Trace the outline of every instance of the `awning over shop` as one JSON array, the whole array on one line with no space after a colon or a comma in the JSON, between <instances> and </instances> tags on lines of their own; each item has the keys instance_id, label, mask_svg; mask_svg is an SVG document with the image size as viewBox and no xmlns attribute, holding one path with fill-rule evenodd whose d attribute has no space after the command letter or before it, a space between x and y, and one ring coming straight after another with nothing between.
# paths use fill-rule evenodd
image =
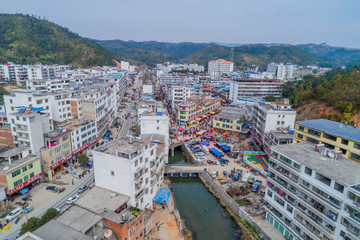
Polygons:
<instances>
[{"instance_id":1,"label":"awning over shop","mask_svg":"<svg viewBox=\"0 0 360 240\"><path fill-rule=\"evenodd\" d=\"M199 121L203 119L200 118L196 118L195 120Z\"/></svg>"},{"instance_id":2,"label":"awning over shop","mask_svg":"<svg viewBox=\"0 0 360 240\"><path fill-rule=\"evenodd\" d=\"M214 148L214 146L212 145L208 145L210 146L206 146L210 149Z\"/></svg>"},{"instance_id":3,"label":"awning over shop","mask_svg":"<svg viewBox=\"0 0 360 240\"><path fill-rule=\"evenodd\" d=\"M215 112L210 112L210 114L215 114Z\"/></svg>"},{"instance_id":4,"label":"awning over shop","mask_svg":"<svg viewBox=\"0 0 360 240\"><path fill-rule=\"evenodd\" d=\"M201 144L206 146L210 146L208 145L210 144L204 141L202 141Z\"/></svg>"},{"instance_id":5,"label":"awning over shop","mask_svg":"<svg viewBox=\"0 0 360 240\"><path fill-rule=\"evenodd\" d=\"M225 151L230 151L230 147L229 147L226 145L222 145L222 147L221 148Z\"/></svg>"},{"instance_id":6,"label":"awning over shop","mask_svg":"<svg viewBox=\"0 0 360 240\"><path fill-rule=\"evenodd\" d=\"M185 141L190 140L192 139L189 137L185 137L184 139Z\"/></svg>"},{"instance_id":7,"label":"awning over shop","mask_svg":"<svg viewBox=\"0 0 360 240\"><path fill-rule=\"evenodd\" d=\"M225 155L223 154L215 148L211 148L210 151L215 155L218 157L221 157Z\"/></svg>"},{"instance_id":8,"label":"awning over shop","mask_svg":"<svg viewBox=\"0 0 360 240\"><path fill-rule=\"evenodd\" d=\"M205 133L206 131L207 130L202 130L198 132L197 131L197 135L201 135Z\"/></svg>"},{"instance_id":9,"label":"awning over shop","mask_svg":"<svg viewBox=\"0 0 360 240\"><path fill-rule=\"evenodd\" d=\"M185 129L183 127L179 127L179 128L177 129L181 131Z\"/></svg>"},{"instance_id":10,"label":"awning over shop","mask_svg":"<svg viewBox=\"0 0 360 240\"><path fill-rule=\"evenodd\" d=\"M206 115L202 115L202 118L206 118L207 116Z\"/></svg>"},{"instance_id":11,"label":"awning over shop","mask_svg":"<svg viewBox=\"0 0 360 240\"><path fill-rule=\"evenodd\" d=\"M203 137L206 139L210 139L208 140L212 139L212 137L206 136Z\"/></svg>"}]
</instances>

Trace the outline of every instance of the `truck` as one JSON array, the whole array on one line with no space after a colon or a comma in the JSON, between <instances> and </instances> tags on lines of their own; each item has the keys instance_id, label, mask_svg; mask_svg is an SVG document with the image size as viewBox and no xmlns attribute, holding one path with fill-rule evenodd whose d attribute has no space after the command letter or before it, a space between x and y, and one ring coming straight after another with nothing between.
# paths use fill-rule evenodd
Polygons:
<instances>
[{"instance_id":1,"label":"truck","mask_svg":"<svg viewBox=\"0 0 360 240\"><path fill-rule=\"evenodd\" d=\"M241 175L238 173L233 173L233 179L234 181L238 181Z\"/></svg>"},{"instance_id":2,"label":"truck","mask_svg":"<svg viewBox=\"0 0 360 240\"><path fill-rule=\"evenodd\" d=\"M210 153L208 148L204 145L202 145L202 150L203 150L205 154L209 154Z\"/></svg>"},{"instance_id":3,"label":"truck","mask_svg":"<svg viewBox=\"0 0 360 240\"><path fill-rule=\"evenodd\" d=\"M252 192L257 192L259 189L262 183L262 181L258 180L257 180L252 184L251 189Z\"/></svg>"},{"instance_id":4,"label":"truck","mask_svg":"<svg viewBox=\"0 0 360 240\"><path fill-rule=\"evenodd\" d=\"M251 178L251 174L249 173L245 173L241 181L241 183L247 183L250 178Z\"/></svg>"},{"instance_id":5,"label":"truck","mask_svg":"<svg viewBox=\"0 0 360 240\"><path fill-rule=\"evenodd\" d=\"M217 171L212 171L211 173L211 177L214 178L218 177L217 176Z\"/></svg>"}]
</instances>

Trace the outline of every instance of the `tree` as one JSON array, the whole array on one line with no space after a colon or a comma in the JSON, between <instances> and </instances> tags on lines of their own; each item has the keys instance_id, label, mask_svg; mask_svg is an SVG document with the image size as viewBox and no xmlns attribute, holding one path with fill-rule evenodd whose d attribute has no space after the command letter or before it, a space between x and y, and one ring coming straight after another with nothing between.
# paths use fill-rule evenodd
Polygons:
<instances>
[{"instance_id":1,"label":"tree","mask_svg":"<svg viewBox=\"0 0 360 240\"><path fill-rule=\"evenodd\" d=\"M274 102L276 100L274 96L272 95L267 95L269 96L265 96L264 99L266 102Z\"/></svg>"},{"instance_id":2,"label":"tree","mask_svg":"<svg viewBox=\"0 0 360 240\"><path fill-rule=\"evenodd\" d=\"M57 214L58 216L58 211L54 208L49 208L44 214L43 216L42 214L41 220L45 223L49 221L55 217Z\"/></svg>"},{"instance_id":3,"label":"tree","mask_svg":"<svg viewBox=\"0 0 360 240\"><path fill-rule=\"evenodd\" d=\"M35 217L31 217L28 221L24 223L21 227L19 235L21 236L22 235L29 231L32 232L34 231L43 225L43 221L39 218Z\"/></svg>"},{"instance_id":4,"label":"tree","mask_svg":"<svg viewBox=\"0 0 360 240\"><path fill-rule=\"evenodd\" d=\"M135 136L139 136L141 132L140 125L136 124L138 125L134 125L130 128L130 132L131 130Z\"/></svg>"},{"instance_id":5,"label":"tree","mask_svg":"<svg viewBox=\"0 0 360 240\"><path fill-rule=\"evenodd\" d=\"M81 154L78 158L78 162L83 166L85 166L89 163L90 159L84 154Z\"/></svg>"}]
</instances>

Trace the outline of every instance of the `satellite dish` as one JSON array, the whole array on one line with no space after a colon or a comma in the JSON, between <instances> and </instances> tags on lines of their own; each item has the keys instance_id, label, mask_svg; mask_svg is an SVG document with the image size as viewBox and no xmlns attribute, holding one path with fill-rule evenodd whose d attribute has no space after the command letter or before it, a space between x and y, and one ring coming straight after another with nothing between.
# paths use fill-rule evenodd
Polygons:
<instances>
[{"instance_id":1,"label":"satellite dish","mask_svg":"<svg viewBox=\"0 0 360 240\"><path fill-rule=\"evenodd\" d=\"M2 169L5 171L9 170L9 166L7 166Z\"/></svg>"},{"instance_id":2,"label":"satellite dish","mask_svg":"<svg viewBox=\"0 0 360 240\"><path fill-rule=\"evenodd\" d=\"M112 231L108 229L108 230L105 231L104 236L105 238L109 239L112 235Z\"/></svg>"},{"instance_id":3,"label":"satellite dish","mask_svg":"<svg viewBox=\"0 0 360 240\"><path fill-rule=\"evenodd\" d=\"M335 155L333 151L328 151L328 156L332 158L336 156Z\"/></svg>"}]
</instances>

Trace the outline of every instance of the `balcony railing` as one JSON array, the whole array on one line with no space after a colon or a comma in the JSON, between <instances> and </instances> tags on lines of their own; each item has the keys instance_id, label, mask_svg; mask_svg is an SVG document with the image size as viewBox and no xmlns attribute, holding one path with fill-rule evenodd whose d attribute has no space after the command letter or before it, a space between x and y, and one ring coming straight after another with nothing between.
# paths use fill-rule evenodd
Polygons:
<instances>
[{"instance_id":1,"label":"balcony railing","mask_svg":"<svg viewBox=\"0 0 360 240\"><path fill-rule=\"evenodd\" d=\"M298 199L301 203L314 210L317 210L315 211L322 214L328 222L336 222L337 220L337 215L331 215L326 213L330 210L326 209L325 209L321 211L314 206L314 205L315 204L310 201L305 199L301 196L297 196L299 197Z\"/></svg>"},{"instance_id":2,"label":"balcony railing","mask_svg":"<svg viewBox=\"0 0 360 240\"><path fill-rule=\"evenodd\" d=\"M307 193L310 193L308 194L314 196L318 197L327 203L334 207L338 209L340 209L341 203L341 201L339 205L338 205L332 201L328 198L312 190L311 185L308 186L304 184L301 181L300 186L304 189L305 189Z\"/></svg>"}]
</instances>

